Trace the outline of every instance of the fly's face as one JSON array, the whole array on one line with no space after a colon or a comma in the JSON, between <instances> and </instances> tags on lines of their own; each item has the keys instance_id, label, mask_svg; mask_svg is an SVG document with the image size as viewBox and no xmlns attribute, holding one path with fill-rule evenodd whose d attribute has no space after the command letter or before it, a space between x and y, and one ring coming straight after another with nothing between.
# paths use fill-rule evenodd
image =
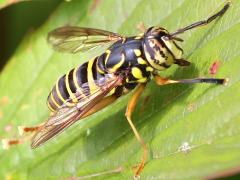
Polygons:
<instances>
[{"instance_id":1,"label":"fly's face","mask_svg":"<svg viewBox=\"0 0 240 180\"><path fill-rule=\"evenodd\" d=\"M173 39L169 38L169 33L166 29L159 27L151 27L145 32L144 36L144 40L143 44L144 50L145 55L148 61L154 69L160 70L164 70L168 68L173 64L178 64L178 59L182 59L183 50L176 44L175 40L181 40L177 38Z\"/></svg>"}]
</instances>

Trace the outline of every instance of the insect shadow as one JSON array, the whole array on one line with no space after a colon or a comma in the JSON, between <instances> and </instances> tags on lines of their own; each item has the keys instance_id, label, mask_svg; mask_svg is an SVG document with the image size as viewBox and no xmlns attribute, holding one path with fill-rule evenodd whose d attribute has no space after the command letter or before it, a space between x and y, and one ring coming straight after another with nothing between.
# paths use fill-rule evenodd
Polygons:
<instances>
[{"instance_id":1,"label":"insect shadow","mask_svg":"<svg viewBox=\"0 0 240 180\"><path fill-rule=\"evenodd\" d=\"M72 154L72 149L78 149L78 142L82 141L78 154L84 154L85 160L79 159L74 162L75 169L81 172L81 169L86 166L97 172L100 166L104 170L109 170L110 164L113 163L112 168L116 168L118 166L129 165L130 170L132 163L127 161L136 153L139 153L141 150L139 142L135 138L133 133L125 117L125 113L127 102L122 108L121 101L126 101L131 95L130 93L127 97L121 97L118 102L104 110L95 114L92 121L89 118L82 121L91 121L86 123L83 128L79 126L82 122L77 123L67 132L71 139L67 141L63 138L58 139L65 144L55 152L40 160L34 165L39 166L46 161L50 161L60 154L64 154L71 158ZM192 87L197 85L176 84L172 85L158 86L154 82L150 82L147 87L147 91L140 100L133 115L133 120L137 128L141 133L143 138L150 148L149 147L150 154L148 162L153 158L153 153L155 149L151 148L151 142L154 138L154 137L160 133L156 128L170 111L176 106L175 101L177 100L178 104L186 106L189 102L185 100L193 89ZM198 77L199 72L194 65L193 62L189 68L178 68L170 78L175 79L180 79ZM109 155L112 152L117 151L122 152L121 147L128 147L125 154L120 153L114 163ZM117 109L120 105L121 106L118 110L105 117L102 116L101 113L108 113L112 107ZM96 170L88 162L89 160L97 162ZM142 108L145 96L149 96L149 100L144 104L144 108ZM106 165L105 161L109 161L109 165ZM95 125L91 122L96 122ZM175 119L171 121L178 121Z\"/></svg>"},{"instance_id":2,"label":"insect shadow","mask_svg":"<svg viewBox=\"0 0 240 180\"><path fill-rule=\"evenodd\" d=\"M118 149L122 146L127 146L130 152L134 153L119 154L120 157L116 160L119 164L118 165L120 166L126 161L140 149L141 151L140 145L135 138L133 133L124 115L125 114L126 106L125 106L118 111L103 119L95 126L91 129L89 135L84 138L83 146L87 159L96 159L102 161L99 158L99 156L103 157L105 162L108 158L108 153ZM185 99L192 90L191 85L175 84L176 85L157 86L154 82L150 82L148 86L147 91L143 96L139 102L135 111L133 115L133 120L135 124L140 131L144 140L148 145L154 137L159 132L155 132L155 128L164 117L174 106L174 102L177 97L181 104L186 104ZM181 79L194 77L198 77L198 72L193 64L188 68L183 68L176 70L174 74L170 77L173 79ZM142 108L144 101L144 96L151 96L146 104L144 104L144 108ZM158 118L152 118L157 114ZM129 144L130 141L135 143ZM142 129L147 129L147 131ZM111 161L109 159L109 164ZM116 161L114 164L116 165ZM147 93L150 92L151 94Z\"/></svg>"}]
</instances>

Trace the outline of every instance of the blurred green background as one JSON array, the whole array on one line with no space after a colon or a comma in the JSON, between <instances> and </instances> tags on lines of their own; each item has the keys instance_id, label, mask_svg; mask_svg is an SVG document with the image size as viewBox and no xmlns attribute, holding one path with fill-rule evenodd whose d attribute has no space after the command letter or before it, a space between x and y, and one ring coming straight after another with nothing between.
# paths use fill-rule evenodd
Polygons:
<instances>
[{"instance_id":1,"label":"blurred green background","mask_svg":"<svg viewBox=\"0 0 240 180\"><path fill-rule=\"evenodd\" d=\"M47 20L49 16L56 8L62 0L35 0L31 1L25 1L13 4L10 4L4 8L0 10L0 48L0 71L7 61L14 52L27 33L30 33L39 27Z\"/></svg>"}]
</instances>

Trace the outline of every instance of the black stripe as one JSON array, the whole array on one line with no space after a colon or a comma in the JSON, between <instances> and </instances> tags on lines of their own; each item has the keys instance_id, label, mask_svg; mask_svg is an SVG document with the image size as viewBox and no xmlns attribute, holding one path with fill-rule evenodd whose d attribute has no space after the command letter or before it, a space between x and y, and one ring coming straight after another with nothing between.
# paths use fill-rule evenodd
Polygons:
<instances>
[{"instance_id":1,"label":"black stripe","mask_svg":"<svg viewBox=\"0 0 240 180\"><path fill-rule=\"evenodd\" d=\"M77 89L74 83L73 78L73 73L74 69L73 69L69 72L68 79L69 85L71 92L76 93Z\"/></svg>"},{"instance_id":2,"label":"black stripe","mask_svg":"<svg viewBox=\"0 0 240 180\"><path fill-rule=\"evenodd\" d=\"M64 75L59 79L58 84L58 86L60 93L64 99L65 100L67 100L70 96L67 90L66 85L65 79L66 75Z\"/></svg>"},{"instance_id":3,"label":"black stripe","mask_svg":"<svg viewBox=\"0 0 240 180\"><path fill-rule=\"evenodd\" d=\"M63 103L63 102L58 96L56 90L56 86L55 84L52 90L52 94L54 99L57 103L57 104L61 106Z\"/></svg>"},{"instance_id":4,"label":"black stripe","mask_svg":"<svg viewBox=\"0 0 240 180\"><path fill-rule=\"evenodd\" d=\"M90 91L89 92L89 87L87 83L88 82L87 79L87 72L88 62L87 62L83 64L77 69L76 73L76 77L78 85L82 88L82 92L87 96L88 96Z\"/></svg>"},{"instance_id":5,"label":"black stripe","mask_svg":"<svg viewBox=\"0 0 240 180\"><path fill-rule=\"evenodd\" d=\"M169 68L171 65L167 65L165 62L160 64L159 65L165 68Z\"/></svg>"},{"instance_id":6,"label":"black stripe","mask_svg":"<svg viewBox=\"0 0 240 180\"><path fill-rule=\"evenodd\" d=\"M77 82L80 87L85 83L87 82L87 70L88 62L87 62L83 64L79 67L78 68L76 72L76 76Z\"/></svg>"},{"instance_id":7,"label":"black stripe","mask_svg":"<svg viewBox=\"0 0 240 180\"><path fill-rule=\"evenodd\" d=\"M53 102L50 96L51 94L50 92L47 99L47 101L53 110L56 110L57 108L57 107Z\"/></svg>"},{"instance_id":8,"label":"black stripe","mask_svg":"<svg viewBox=\"0 0 240 180\"><path fill-rule=\"evenodd\" d=\"M172 55L173 59L176 59L173 53L167 46L161 38L157 40L159 41L159 43L163 46L161 47L165 47L170 54ZM173 40L173 42L174 42L174 41Z\"/></svg>"},{"instance_id":9,"label":"black stripe","mask_svg":"<svg viewBox=\"0 0 240 180\"><path fill-rule=\"evenodd\" d=\"M107 71L105 67L105 63L104 65L105 61L104 61L106 57L106 53L104 53L98 57L97 60L97 64L98 68L104 72L108 72Z\"/></svg>"},{"instance_id":10,"label":"black stripe","mask_svg":"<svg viewBox=\"0 0 240 180\"><path fill-rule=\"evenodd\" d=\"M96 65L97 61L97 58L95 58L93 63L92 68L93 79L96 80L97 80L98 77L97 76L98 72L97 71Z\"/></svg>"}]
</instances>

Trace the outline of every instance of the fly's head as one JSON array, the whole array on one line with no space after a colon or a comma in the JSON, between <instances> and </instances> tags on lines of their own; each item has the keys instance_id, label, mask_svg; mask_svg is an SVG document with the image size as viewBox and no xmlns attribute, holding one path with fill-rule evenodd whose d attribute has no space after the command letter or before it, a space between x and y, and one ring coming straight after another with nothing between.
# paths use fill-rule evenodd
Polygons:
<instances>
[{"instance_id":1,"label":"fly's head","mask_svg":"<svg viewBox=\"0 0 240 180\"><path fill-rule=\"evenodd\" d=\"M161 27L151 27L146 31L144 35L143 46L145 55L147 60L154 69L159 70L164 70L168 68L173 64L184 65L189 65L189 63L186 64L186 61L182 60L183 50L177 45L176 41L183 41L182 39L175 37L172 38L167 30Z\"/></svg>"}]
</instances>

